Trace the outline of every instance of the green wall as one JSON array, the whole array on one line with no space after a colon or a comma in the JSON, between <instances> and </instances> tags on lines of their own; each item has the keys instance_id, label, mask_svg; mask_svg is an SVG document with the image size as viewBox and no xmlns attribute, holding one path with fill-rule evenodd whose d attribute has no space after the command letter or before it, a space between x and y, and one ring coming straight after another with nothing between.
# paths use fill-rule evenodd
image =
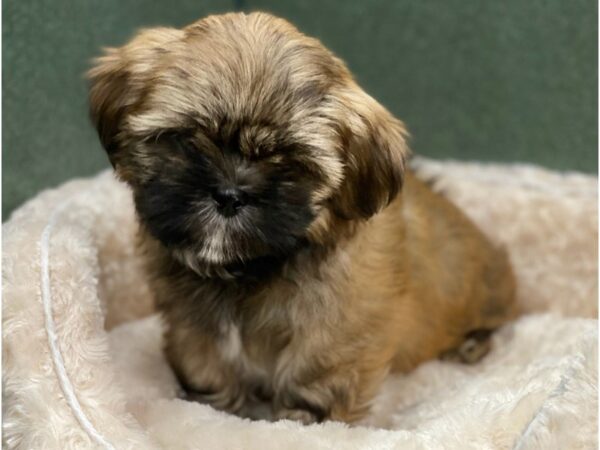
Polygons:
<instances>
[{"instance_id":1,"label":"green wall","mask_svg":"<svg viewBox=\"0 0 600 450\"><path fill-rule=\"evenodd\" d=\"M123 44L138 28L161 24L181 26L209 13L238 9L271 11L294 22L302 31L316 36L347 62L364 88L406 122L413 135L412 146L417 153L433 157L479 160L532 162L563 170L597 171L597 2L590 0L506 0L501 2L466 0L298 0L294 1L258 0L170 0L84 0L4 0L3 5L3 217L42 188L55 185L71 177L92 174L108 165L87 117L86 86L83 74L101 46Z\"/></svg>"}]
</instances>

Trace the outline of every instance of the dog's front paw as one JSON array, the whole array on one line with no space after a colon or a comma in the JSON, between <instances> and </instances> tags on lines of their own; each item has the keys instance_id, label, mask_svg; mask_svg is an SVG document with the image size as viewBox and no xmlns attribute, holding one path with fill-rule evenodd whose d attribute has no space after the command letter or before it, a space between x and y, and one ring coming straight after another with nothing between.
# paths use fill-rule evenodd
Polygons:
<instances>
[{"instance_id":1,"label":"dog's front paw","mask_svg":"<svg viewBox=\"0 0 600 450\"><path fill-rule=\"evenodd\" d=\"M318 417L310 411L301 409L290 409L284 408L279 410L275 414L275 420L281 420L286 419L291 420L298 421L306 425L319 422Z\"/></svg>"}]
</instances>

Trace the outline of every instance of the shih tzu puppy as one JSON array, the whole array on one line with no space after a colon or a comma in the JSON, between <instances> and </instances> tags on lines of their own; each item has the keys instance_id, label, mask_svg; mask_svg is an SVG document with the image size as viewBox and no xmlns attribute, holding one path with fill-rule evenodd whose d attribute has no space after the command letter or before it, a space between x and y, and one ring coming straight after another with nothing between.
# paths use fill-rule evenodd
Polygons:
<instances>
[{"instance_id":1,"label":"shih tzu puppy","mask_svg":"<svg viewBox=\"0 0 600 450\"><path fill-rule=\"evenodd\" d=\"M188 396L242 416L296 419L306 423L324 420L356 421L368 411L370 402L388 371L407 371L424 361L441 355L471 363L486 352L489 332L515 315L514 282L508 259L451 202L433 191L404 166L408 153L405 126L356 84L344 63L321 45L281 19L262 13L210 16L181 29L159 28L142 31L124 47L107 50L89 73L91 116L117 175L131 187L140 224L140 237L158 308L166 322L165 353Z\"/></svg>"}]
</instances>

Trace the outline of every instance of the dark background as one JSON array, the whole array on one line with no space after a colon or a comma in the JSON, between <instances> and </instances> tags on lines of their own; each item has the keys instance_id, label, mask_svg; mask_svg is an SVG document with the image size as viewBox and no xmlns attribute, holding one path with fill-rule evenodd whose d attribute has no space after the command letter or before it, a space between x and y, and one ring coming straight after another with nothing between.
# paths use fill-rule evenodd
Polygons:
<instances>
[{"instance_id":1,"label":"dark background","mask_svg":"<svg viewBox=\"0 0 600 450\"><path fill-rule=\"evenodd\" d=\"M451 0L244 0L95 0L4 0L3 5L3 216L41 189L76 176L90 175L109 165L87 117L87 85L83 75L102 46L122 45L138 28L159 25L183 26L207 14L235 10L267 10L291 20L305 33L319 37L325 45L346 60L362 87L407 123L413 136L412 147L416 152L430 157L513 162L532 162L556 169L597 172L597 2L593 0L509 0L499 1Z\"/></svg>"}]
</instances>

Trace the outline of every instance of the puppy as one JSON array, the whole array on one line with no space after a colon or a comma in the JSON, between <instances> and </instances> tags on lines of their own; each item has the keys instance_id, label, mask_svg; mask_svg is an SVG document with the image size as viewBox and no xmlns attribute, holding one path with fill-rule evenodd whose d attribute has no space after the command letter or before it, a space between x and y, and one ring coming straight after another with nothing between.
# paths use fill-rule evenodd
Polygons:
<instances>
[{"instance_id":1,"label":"puppy","mask_svg":"<svg viewBox=\"0 0 600 450\"><path fill-rule=\"evenodd\" d=\"M158 307L167 324L165 354L189 396L242 416L296 419L308 423L327 419L353 422L363 416L388 371L408 371L423 361L443 355L471 362L485 353L487 333L514 316L514 281L507 258L453 205L404 168L408 153L406 127L357 85L345 65L316 40L305 36L287 22L264 13L236 14L208 17L182 29L159 28L143 31L122 48L107 50L89 73L91 116L117 175L131 187L140 224L140 238Z\"/></svg>"}]
</instances>

